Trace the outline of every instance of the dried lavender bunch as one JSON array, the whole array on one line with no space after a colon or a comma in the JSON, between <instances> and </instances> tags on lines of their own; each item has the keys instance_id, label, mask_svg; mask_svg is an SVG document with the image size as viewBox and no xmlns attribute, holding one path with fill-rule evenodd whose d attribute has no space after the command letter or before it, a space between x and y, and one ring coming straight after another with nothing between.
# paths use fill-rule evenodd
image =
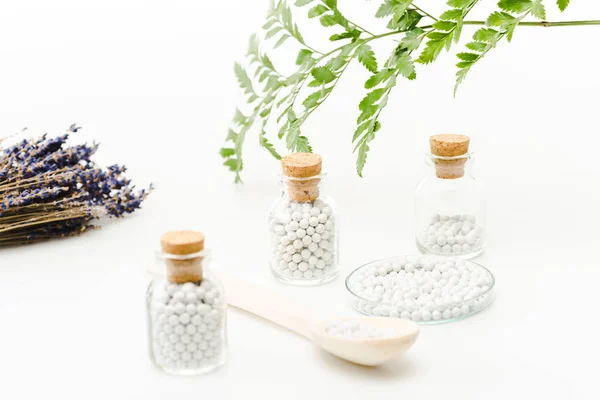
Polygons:
<instances>
[{"instance_id":1,"label":"dried lavender bunch","mask_svg":"<svg viewBox=\"0 0 600 400\"><path fill-rule=\"evenodd\" d=\"M138 209L152 189L152 185L147 189L137 190L125 176L126 168L115 164L104 169L90 159L99 147L96 143L71 146L67 145L68 136L81 128L73 124L66 134L52 138L45 135L39 138L23 140L12 146L0 150L0 246L30 243L55 238L74 236L94 227L92 220L106 216L119 218Z\"/></svg>"}]
</instances>

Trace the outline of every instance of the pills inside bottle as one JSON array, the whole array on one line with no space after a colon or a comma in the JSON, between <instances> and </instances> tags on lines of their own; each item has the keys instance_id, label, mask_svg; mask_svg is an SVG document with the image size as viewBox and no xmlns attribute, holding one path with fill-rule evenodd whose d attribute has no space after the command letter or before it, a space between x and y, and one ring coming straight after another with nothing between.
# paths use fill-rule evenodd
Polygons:
<instances>
[{"instance_id":1,"label":"pills inside bottle","mask_svg":"<svg viewBox=\"0 0 600 400\"><path fill-rule=\"evenodd\" d=\"M427 155L426 159L430 169L419 182L415 195L416 242L419 250L425 254L471 258L481 253L485 246L485 195L481 181L476 179L472 172L473 153L469 151L470 138L463 135L443 134L430 137L431 153Z\"/></svg>"},{"instance_id":2,"label":"pills inside bottle","mask_svg":"<svg viewBox=\"0 0 600 400\"><path fill-rule=\"evenodd\" d=\"M325 175L321 174L321 156L310 153L294 153L282 159L283 174L282 181L282 195L274 204L269 215L270 253L270 264L273 274L283 282L295 284L318 284L334 278L338 271L338 221L333 200L322 194L321 183Z\"/></svg>"},{"instance_id":3,"label":"pills inside bottle","mask_svg":"<svg viewBox=\"0 0 600 400\"><path fill-rule=\"evenodd\" d=\"M211 276L208 266L209 252L204 249L204 236L197 232L182 231L166 233L161 240L163 251L158 255L165 267L167 278L155 277L149 287L147 297L150 357L156 366L167 373L179 375L197 375L209 372L224 364L227 358L226 317L226 304L223 287L217 279Z\"/></svg>"}]
</instances>

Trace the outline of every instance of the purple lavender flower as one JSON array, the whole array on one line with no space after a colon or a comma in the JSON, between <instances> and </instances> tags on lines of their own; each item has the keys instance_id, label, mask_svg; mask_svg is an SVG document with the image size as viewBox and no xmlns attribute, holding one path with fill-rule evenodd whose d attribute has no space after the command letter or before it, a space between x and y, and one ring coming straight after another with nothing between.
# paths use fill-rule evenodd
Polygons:
<instances>
[{"instance_id":1,"label":"purple lavender flower","mask_svg":"<svg viewBox=\"0 0 600 400\"><path fill-rule=\"evenodd\" d=\"M91 159L98 147L97 143L71 146L66 145L70 133L77 133L81 128L73 124L65 135L49 138L45 135L37 139L24 140L0 151L0 246L34 242L47 239L72 236L93 228L91 221L103 215L121 217L140 208L152 188L136 190L129 179L125 176L126 168L115 164L105 168L99 167Z\"/></svg>"}]
</instances>

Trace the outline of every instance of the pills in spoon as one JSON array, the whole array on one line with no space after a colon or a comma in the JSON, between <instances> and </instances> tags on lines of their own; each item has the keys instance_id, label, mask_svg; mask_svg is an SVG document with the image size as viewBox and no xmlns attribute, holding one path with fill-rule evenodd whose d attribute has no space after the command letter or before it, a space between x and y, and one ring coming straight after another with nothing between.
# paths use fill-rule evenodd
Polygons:
<instances>
[{"instance_id":1,"label":"pills in spoon","mask_svg":"<svg viewBox=\"0 0 600 400\"><path fill-rule=\"evenodd\" d=\"M381 339L394 337L398 335L398 332L392 328L380 328L371 326L367 324L355 321L347 321L341 320L339 321L335 321L329 324L326 329L327 334L336 337L351 339Z\"/></svg>"}]
</instances>

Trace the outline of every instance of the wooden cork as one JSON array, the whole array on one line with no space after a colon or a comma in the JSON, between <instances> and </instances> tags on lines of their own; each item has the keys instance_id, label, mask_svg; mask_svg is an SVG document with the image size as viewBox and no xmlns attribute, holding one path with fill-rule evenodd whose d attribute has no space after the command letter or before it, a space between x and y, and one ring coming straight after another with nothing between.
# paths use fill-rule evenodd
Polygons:
<instances>
[{"instance_id":1,"label":"wooden cork","mask_svg":"<svg viewBox=\"0 0 600 400\"><path fill-rule=\"evenodd\" d=\"M464 176L464 166L467 160L467 157L461 157L468 153L470 141L468 136L456 134L438 134L430 137L430 147L433 155L443 157L459 157L455 159L434 159L437 177L444 179L456 179Z\"/></svg>"},{"instance_id":2,"label":"wooden cork","mask_svg":"<svg viewBox=\"0 0 600 400\"><path fill-rule=\"evenodd\" d=\"M204 234L200 232L188 231L172 231L164 234L161 238L161 245L162 251L168 255L178 256L182 259L173 259L165 256L167 280L171 283L181 284L188 282L198 282L202 280L203 274L203 261L204 257L185 258L185 256L195 254L204 250Z\"/></svg>"},{"instance_id":3,"label":"wooden cork","mask_svg":"<svg viewBox=\"0 0 600 400\"><path fill-rule=\"evenodd\" d=\"M322 156L312 153L293 153L282 158L281 162L283 174L290 179L287 180L289 199L299 202L307 202L316 200L319 196L319 189L320 177L322 166Z\"/></svg>"}]
</instances>

